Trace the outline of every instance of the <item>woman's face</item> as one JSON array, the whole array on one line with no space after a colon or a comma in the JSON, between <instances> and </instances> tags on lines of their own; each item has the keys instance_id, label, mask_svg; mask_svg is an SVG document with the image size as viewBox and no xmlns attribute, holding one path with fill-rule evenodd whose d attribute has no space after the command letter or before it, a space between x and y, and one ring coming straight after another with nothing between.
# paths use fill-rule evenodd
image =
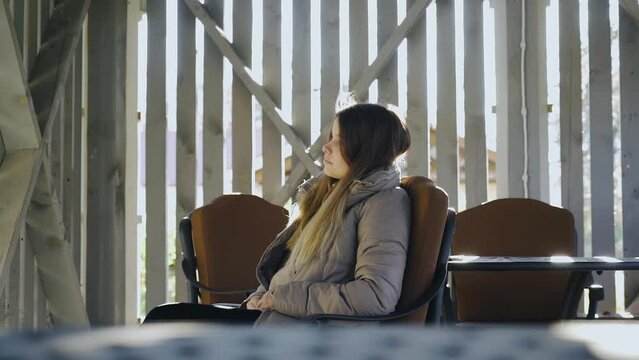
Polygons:
<instances>
[{"instance_id":1,"label":"woman's face","mask_svg":"<svg viewBox=\"0 0 639 360\"><path fill-rule=\"evenodd\" d=\"M326 175L336 179L341 179L345 177L348 172L350 167L344 158L342 154L340 143L341 142L339 125L339 121L335 119L332 126L330 141L323 146L322 149L324 153L323 161L324 165L324 172Z\"/></svg>"}]
</instances>

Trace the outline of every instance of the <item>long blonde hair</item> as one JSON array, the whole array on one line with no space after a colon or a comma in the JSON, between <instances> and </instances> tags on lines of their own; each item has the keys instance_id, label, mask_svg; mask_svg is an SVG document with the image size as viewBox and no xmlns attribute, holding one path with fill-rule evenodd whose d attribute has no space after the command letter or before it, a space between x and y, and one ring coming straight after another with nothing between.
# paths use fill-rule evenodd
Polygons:
<instances>
[{"instance_id":1,"label":"long blonde hair","mask_svg":"<svg viewBox=\"0 0 639 360\"><path fill-rule=\"evenodd\" d=\"M343 217L350 189L354 182L377 169L392 165L396 158L408 150L411 141L410 134L404 123L397 114L380 105L372 104L356 104L337 112L334 121L339 121L340 131L340 148L343 156L349 166L349 170L345 177L339 180L326 176L321 176L302 198L299 205L300 214L296 221L298 227L287 243L294 259L300 263L322 255L322 250L332 245L343 223Z\"/></svg>"}]
</instances>

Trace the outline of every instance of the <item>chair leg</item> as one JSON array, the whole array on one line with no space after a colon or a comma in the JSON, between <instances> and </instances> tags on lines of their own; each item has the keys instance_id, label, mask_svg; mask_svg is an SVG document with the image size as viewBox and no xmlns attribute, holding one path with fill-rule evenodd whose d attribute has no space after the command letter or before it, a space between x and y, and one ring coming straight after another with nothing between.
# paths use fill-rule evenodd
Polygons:
<instances>
[{"instance_id":1,"label":"chair leg","mask_svg":"<svg viewBox=\"0 0 639 360\"><path fill-rule=\"evenodd\" d=\"M596 284L592 284L589 288L589 308L588 310L587 319L595 319L597 312L597 303L602 300L603 300L605 296L603 286Z\"/></svg>"}]
</instances>

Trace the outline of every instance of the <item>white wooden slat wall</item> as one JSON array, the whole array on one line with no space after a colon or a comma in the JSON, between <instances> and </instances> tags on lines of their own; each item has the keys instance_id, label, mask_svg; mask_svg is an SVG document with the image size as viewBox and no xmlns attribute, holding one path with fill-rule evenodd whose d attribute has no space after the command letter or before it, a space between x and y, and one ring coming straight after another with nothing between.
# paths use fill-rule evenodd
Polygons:
<instances>
[{"instance_id":1,"label":"white wooden slat wall","mask_svg":"<svg viewBox=\"0 0 639 360\"><path fill-rule=\"evenodd\" d=\"M579 30L579 0L574 0L559 1L559 50L560 72L560 138L562 206L573 213L578 238L576 254L580 256L584 256L584 216L583 153L582 147L583 137L581 91L581 44Z\"/></svg>"},{"instance_id":2,"label":"white wooden slat wall","mask_svg":"<svg viewBox=\"0 0 639 360\"><path fill-rule=\"evenodd\" d=\"M407 175L413 175L430 176L430 131L427 107L427 80L428 76L426 68L427 60L427 41L426 14L424 13L407 38L407 111L406 122L411 134L411 147L407 154ZM417 0L408 0L406 7L410 9Z\"/></svg>"},{"instance_id":3,"label":"white wooden slat wall","mask_svg":"<svg viewBox=\"0 0 639 360\"><path fill-rule=\"evenodd\" d=\"M458 208L458 186L459 182L458 169L457 118L456 107L455 38L455 28L454 24L455 6L454 0L436 0L437 12L437 89L436 164L436 173L437 183L445 189L449 196L449 206Z\"/></svg>"},{"instance_id":4,"label":"white wooden slat wall","mask_svg":"<svg viewBox=\"0 0 639 360\"><path fill-rule=\"evenodd\" d=\"M466 209L479 205L487 199L487 181L488 177L487 170L488 165L487 160L484 106L484 86L483 5L481 1L465 0L463 4L464 20L464 86L465 114L464 165L465 171Z\"/></svg>"},{"instance_id":5,"label":"white wooden slat wall","mask_svg":"<svg viewBox=\"0 0 639 360\"><path fill-rule=\"evenodd\" d=\"M233 191L248 194L253 193L254 187L253 158L253 136L254 126L252 106L252 96L250 92L237 75L234 74L232 88L232 151ZM233 42L234 48L247 67L251 69L252 51L252 35L253 11L252 2L247 0L233 1Z\"/></svg>"},{"instance_id":6,"label":"white wooden slat wall","mask_svg":"<svg viewBox=\"0 0 639 360\"><path fill-rule=\"evenodd\" d=\"M613 167L612 96L610 23L608 2L589 0L588 7L589 40L590 88L590 153L591 191L592 255L615 256L614 241L615 237L614 226ZM601 279L597 279L605 287L607 295L600 308L605 311L614 311L615 305L614 296L615 292L614 273L608 272L601 275Z\"/></svg>"},{"instance_id":7,"label":"white wooden slat wall","mask_svg":"<svg viewBox=\"0 0 639 360\"><path fill-rule=\"evenodd\" d=\"M498 196L521 197L526 193L533 198L549 201L548 126L547 122L546 25L547 2L529 2L516 1L508 3L494 2L497 51L497 162ZM466 187L466 208L488 200L488 173L485 101L486 84L484 77L483 1L464 1L464 74L457 74L455 67L455 1L439 0L437 6L437 101L437 126L436 179L449 193L452 206L457 206L459 186L462 180ZM562 204L574 213L579 237L577 254L584 255L584 199L581 112L579 26L579 2L559 1L560 32L549 36L558 36L560 41L560 105L562 185ZM280 198L284 160L281 156L281 135L263 113L262 135L263 169L254 169L250 157L253 152L253 126L246 126L252 119L250 95L235 76L232 98L233 164L233 191L249 192L253 190L253 170L262 170L263 196L268 199ZM413 135L413 147L408 156L407 174L429 175L429 136L426 81L426 16L408 35L407 121ZM205 57L205 131L204 135L205 203L220 194L223 180L222 81L222 57L207 37L205 41L209 48ZM310 76L311 70L310 51L310 0L291 1L293 18L292 91L292 125L302 141L310 146ZM382 46L396 27L398 3L384 1L352 0L348 2L349 88L353 88L367 67L369 37L368 6L377 7L377 48ZM331 120L335 97L339 89L339 60L339 41L339 2L335 1L320 1L321 67L320 117L323 126ZM281 47L282 1L264 0L264 21L263 86L278 107L282 108ZM240 0L234 4L233 47L250 69L252 56L250 49L253 6ZM397 54L393 56L378 77L378 102L398 104ZM459 155L456 97L458 93L454 79L464 75L465 121L464 155ZM597 34L605 37L610 26L598 11L595 21L591 21L590 53L610 52L610 45L596 39ZM223 1L209 1L206 5L212 18L223 28ZM598 115L592 114L593 130L604 136L602 143L612 143L612 135L596 129L611 127L610 119L594 123ZM524 80L521 73L521 25L526 21L526 47ZM605 91L597 101L597 78L592 74L593 101L610 102L611 93ZM611 152L602 152L602 145L596 143L597 136L591 133L593 155L602 154L612 159ZM612 249L614 236L607 224L609 241L594 242L594 249L605 247ZM593 188L604 179L611 185L613 177L594 175L603 172L593 169ZM602 215L593 214L593 228L601 228ZM523 103L526 107L526 145L522 140L524 133ZM612 199L612 185L599 196ZM363 102L369 97L366 91L356 96ZM593 159L600 166L611 167L612 161L601 163ZM460 177L459 163L464 165L464 178ZM526 94L526 102L522 103L522 83ZM611 116L611 110L597 109ZM408 8L417 1L407 0ZM217 190L208 192L214 182ZM596 25L603 18L605 25ZM240 146L238 136L244 136ZM299 162L294 154L293 163ZM524 169L525 155L528 159Z\"/></svg>"},{"instance_id":8,"label":"white wooden slat wall","mask_svg":"<svg viewBox=\"0 0 639 360\"><path fill-rule=\"evenodd\" d=\"M150 309L167 301L167 240L166 217L166 136L167 128L166 103L166 0L148 0L147 5L148 27L147 101L146 132L146 269L146 308Z\"/></svg>"},{"instance_id":9,"label":"white wooden slat wall","mask_svg":"<svg viewBox=\"0 0 639 360\"><path fill-rule=\"evenodd\" d=\"M222 54L209 37L205 35L204 40L203 105L203 182L204 204L208 204L215 198L223 193L224 179L224 163L223 159L224 145L223 104L224 100L223 81L224 66ZM204 6L212 18L223 28L224 0L206 0Z\"/></svg>"},{"instance_id":10,"label":"white wooden slat wall","mask_svg":"<svg viewBox=\"0 0 639 360\"><path fill-rule=\"evenodd\" d=\"M625 10L620 7L619 12L620 83L621 117L620 115L621 151L622 186L623 236L623 256L630 257L639 257L639 167L638 163L639 157L639 144L636 140L639 133L639 75L639 23L633 20ZM632 301L639 295L639 277L636 272L625 272L625 306L629 306Z\"/></svg>"},{"instance_id":11,"label":"white wooden slat wall","mask_svg":"<svg viewBox=\"0 0 639 360\"><path fill-rule=\"evenodd\" d=\"M178 57L177 90L177 122L176 159L180 159L176 163L177 194L176 205L176 224L179 228L180 219L186 216L195 208L196 202L196 118L196 85L195 78L196 74L195 67L196 58L195 17L184 2L180 1L177 5L178 47L177 53ZM182 250L178 228L176 232L176 242L175 277L176 301L188 301L187 293L186 280L180 266Z\"/></svg>"},{"instance_id":12,"label":"white wooden slat wall","mask_svg":"<svg viewBox=\"0 0 639 360\"><path fill-rule=\"evenodd\" d=\"M265 0L264 5L263 68L268 70L263 72L263 86L278 107L282 109L282 82L281 78L282 70L281 42L282 24L282 7L281 0ZM263 110L262 115L262 191L264 199L272 200L280 189L284 178L284 165L282 157L282 136L273 123L267 118L267 114Z\"/></svg>"}]
</instances>

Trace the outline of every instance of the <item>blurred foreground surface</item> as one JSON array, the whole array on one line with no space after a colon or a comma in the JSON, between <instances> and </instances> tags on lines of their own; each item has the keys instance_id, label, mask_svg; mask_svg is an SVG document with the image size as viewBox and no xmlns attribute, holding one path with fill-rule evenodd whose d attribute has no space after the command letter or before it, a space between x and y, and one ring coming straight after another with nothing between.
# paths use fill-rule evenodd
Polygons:
<instances>
[{"instance_id":1,"label":"blurred foreground surface","mask_svg":"<svg viewBox=\"0 0 639 360\"><path fill-rule=\"evenodd\" d=\"M125 359L129 360L160 359L325 359L493 359L639 359L639 321L592 321L560 323L550 326L531 326L469 325L436 328L364 326L355 328L316 326L310 327L254 328L241 326L186 324L166 324L145 326L141 328L106 328L91 330L58 330L34 333L16 332L0 334L0 360L37 359Z\"/></svg>"}]
</instances>

